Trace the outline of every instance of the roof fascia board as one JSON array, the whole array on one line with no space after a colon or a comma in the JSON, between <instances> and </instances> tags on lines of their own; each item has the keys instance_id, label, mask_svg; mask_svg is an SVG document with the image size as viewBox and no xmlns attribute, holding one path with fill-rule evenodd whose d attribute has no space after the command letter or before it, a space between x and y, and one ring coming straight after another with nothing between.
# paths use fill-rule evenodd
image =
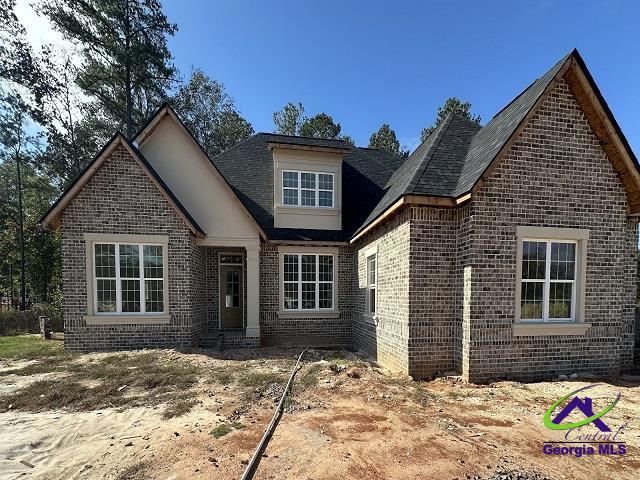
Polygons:
<instances>
[{"instance_id":1,"label":"roof fascia board","mask_svg":"<svg viewBox=\"0 0 640 480\"><path fill-rule=\"evenodd\" d=\"M397 210L401 207L414 205L440 207L447 208L453 208L466 203L471 200L473 194L469 193L456 198L452 197L442 197L422 195L405 195L394 203L372 222L359 232L354 235L350 241L351 245L352 244L376 226L383 222Z\"/></svg>"},{"instance_id":2,"label":"roof fascia board","mask_svg":"<svg viewBox=\"0 0 640 480\"><path fill-rule=\"evenodd\" d=\"M103 165L106 160L118 146L123 145L131 156L143 170L145 174L156 186L163 196L170 204L183 221L189 228L195 236L199 238L204 236L203 232L187 218L179 207L167 193L164 188L156 179L139 156L130 146L122 134L117 134L107 146L89 166L83 174L61 198L47 214L41 222L44 227L51 225L56 229L60 227L60 217L62 212Z\"/></svg>"},{"instance_id":3,"label":"roof fascia board","mask_svg":"<svg viewBox=\"0 0 640 480\"><path fill-rule=\"evenodd\" d=\"M293 150L314 151L327 153L344 156L351 152L351 150L347 148L341 147L333 147L319 146L303 145L287 143L271 142L267 142L268 148L272 149L276 148L283 149Z\"/></svg>"},{"instance_id":4,"label":"roof fascia board","mask_svg":"<svg viewBox=\"0 0 640 480\"><path fill-rule=\"evenodd\" d=\"M61 213L96 172L115 149L118 146L123 143L121 134L115 134L112 138L94 160L90 162L84 171L71 185L52 206L42 219L40 223L44 227L52 226L55 230L60 227L59 218Z\"/></svg>"},{"instance_id":5,"label":"roof fascia board","mask_svg":"<svg viewBox=\"0 0 640 480\"><path fill-rule=\"evenodd\" d=\"M629 202L629 214L640 214L640 173L638 169L638 164L628 143L622 135L621 131L608 107L599 91L596 91L597 86L592 79L587 78L588 73L583 68L580 61L573 59L572 68L571 72L575 77L584 91L586 99L589 103L599 120L605 128L606 135L613 145L620 156L624 164L624 168L631 178L633 183L629 185L625 178L624 172L618 172L633 202ZM570 86L573 90L574 85L571 85L573 79L573 75L568 75ZM618 169L614 158L609 158L614 164L614 168ZM603 143L603 148L607 151L608 145ZM615 156L608 153L608 157Z\"/></svg>"}]
</instances>

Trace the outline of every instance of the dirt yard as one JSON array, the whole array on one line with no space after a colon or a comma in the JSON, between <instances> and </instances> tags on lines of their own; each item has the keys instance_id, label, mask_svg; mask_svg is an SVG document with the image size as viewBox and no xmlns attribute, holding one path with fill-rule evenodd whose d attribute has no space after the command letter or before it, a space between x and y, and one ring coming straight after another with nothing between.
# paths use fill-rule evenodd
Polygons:
<instances>
[{"instance_id":1,"label":"dirt yard","mask_svg":"<svg viewBox=\"0 0 640 480\"><path fill-rule=\"evenodd\" d=\"M536 383L501 382L482 386L466 384L454 376L421 383L393 374L349 352L310 350L295 382L283 416L257 470L256 479L522 479L637 479L640 475L640 377L630 376L614 381L590 379ZM272 415L299 350L274 349L247 351L180 353L172 350L80 355L65 354L55 342L44 347L32 337L26 346L5 344L0 342L0 478L157 479L239 479ZM564 432L550 431L543 424L544 411L555 401L573 390L596 383L605 385L598 389L608 397L621 392L621 401L604 417L609 425L629 424L622 435L629 451L626 455L549 456L541 453L544 441L562 441Z\"/></svg>"}]
</instances>

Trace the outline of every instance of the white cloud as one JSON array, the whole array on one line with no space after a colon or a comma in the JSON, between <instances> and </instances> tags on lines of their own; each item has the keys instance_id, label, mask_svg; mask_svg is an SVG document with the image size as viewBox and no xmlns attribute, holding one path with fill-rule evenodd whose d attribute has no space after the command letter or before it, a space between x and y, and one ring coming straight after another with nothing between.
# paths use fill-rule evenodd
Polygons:
<instances>
[{"instance_id":1,"label":"white cloud","mask_svg":"<svg viewBox=\"0 0 640 480\"><path fill-rule=\"evenodd\" d=\"M25 26L28 41L38 51L43 45L52 45L67 50L75 49L71 42L65 40L61 34L53 29L49 21L46 17L39 15L34 7L41 3L39 0L17 0L15 8L16 15L21 24Z\"/></svg>"}]
</instances>

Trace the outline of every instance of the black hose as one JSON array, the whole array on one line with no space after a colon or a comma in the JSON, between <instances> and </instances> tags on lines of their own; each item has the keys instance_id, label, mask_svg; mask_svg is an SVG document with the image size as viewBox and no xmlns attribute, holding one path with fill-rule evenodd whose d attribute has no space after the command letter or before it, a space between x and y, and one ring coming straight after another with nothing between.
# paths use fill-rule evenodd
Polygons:
<instances>
[{"instance_id":1,"label":"black hose","mask_svg":"<svg viewBox=\"0 0 640 480\"><path fill-rule=\"evenodd\" d=\"M243 474L240 480L250 480L252 479L259 464L262 455L281 417L284 410L284 401L289 391L295 375L299 369L299 366L302 358L308 349L308 346L300 353L295 366L290 376L278 405L270 423L265 431L263 436L256 449Z\"/></svg>"}]
</instances>

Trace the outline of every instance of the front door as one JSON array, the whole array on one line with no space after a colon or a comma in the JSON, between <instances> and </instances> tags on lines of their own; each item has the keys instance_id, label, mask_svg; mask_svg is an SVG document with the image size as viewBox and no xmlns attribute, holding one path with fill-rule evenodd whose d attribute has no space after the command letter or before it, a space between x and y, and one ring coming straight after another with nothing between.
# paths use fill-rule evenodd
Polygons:
<instances>
[{"instance_id":1,"label":"front door","mask_svg":"<svg viewBox=\"0 0 640 480\"><path fill-rule=\"evenodd\" d=\"M240 329L244 327L243 322L243 270L241 265L221 265L220 270L220 306L221 324L222 328L236 328Z\"/></svg>"}]
</instances>

